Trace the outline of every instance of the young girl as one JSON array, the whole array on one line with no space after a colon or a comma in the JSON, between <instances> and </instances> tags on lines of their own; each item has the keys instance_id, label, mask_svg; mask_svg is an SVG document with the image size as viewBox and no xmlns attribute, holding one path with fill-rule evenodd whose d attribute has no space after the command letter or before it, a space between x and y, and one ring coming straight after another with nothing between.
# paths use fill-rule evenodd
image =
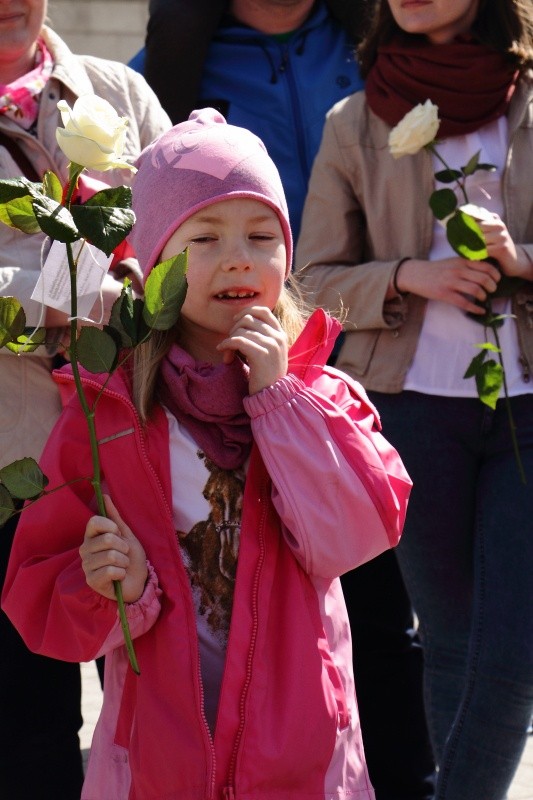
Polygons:
<instances>
[{"instance_id":1,"label":"young girl","mask_svg":"<svg viewBox=\"0 0 533 800\"><path fill-rule=\"evenodd\" d=\"M118 371L103 392L96 415L109 518L94 516L91 483L78 480L23 512L7 580L3 605L33 650L63 659L83 661L107 655L103 710L94 735L83 797L87 800L169 800L253 797L259 799L375 798L365 766L352 678L349 628L338 576L398 542L411 483L397 455L379 433L379 420L360 387L325 365L339 325L319 310L305 324L285 285L291 262L291 236L280 178L260 140L248 131L227 125L219 113L206 108L159 138L140 157L133 191L137 221L132 238L146 277L156 263L189 248L188 291L177 329L151 340L136 359L132 373ZM90 473L90 451L78 399L70 396L41 463L53 486ZM121 580L141 675L129 669L111 581ZM85 376L86 391L96 396L104 377ZM69 370L55 376L66 395L72 394Z\"/></svg>"},{"instance_id":2,"label":"young girl","mask_svg":"<svg viewBox=\"0 0 533 800\"><path fill-rule=\"evenodd\" d=\"M349 324L337 366L362 382L382 415L384 430L403 457L414 483L405 532L397 552L407 586L419 619L424 651L427 715L439 769L436 796L439 800L503 800L520 759L533 707L533 616L531 612L531 579L533 564L533 322L533 4L517 0L428 0L423 2L381 0L372 31L360 49L366 91L332 108L311 178L297 258L305 285L323 308L337 308L341 295ZM426 150L394 160L388 149L389 132L413 106L430 99L439 109L438 152L451 167L458 169L478 152L479 162L496 166L494 171L479 171L467 178L468 200L491 213L481 224L491 261L469 261L456 255L446 240L444 228L434 219L428 203L441 163ZM496 312L508 314L499 332L511 404L527 486L520 481L504 398L499 400L494 411L478 400L475 381L463 377L486 332L471 316L484 313L478 304L495 290L502 274L524 279L515 296L493 300Z\"/></svg>"}]
</instances>

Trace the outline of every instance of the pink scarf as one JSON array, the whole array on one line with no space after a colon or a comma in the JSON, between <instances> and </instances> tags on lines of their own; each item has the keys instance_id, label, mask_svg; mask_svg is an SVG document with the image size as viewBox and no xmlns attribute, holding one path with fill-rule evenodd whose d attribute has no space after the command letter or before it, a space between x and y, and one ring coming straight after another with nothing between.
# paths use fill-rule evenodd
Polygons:
<instances>
[{"instance_id":1,"label":"pink scarf","mask_svg":"<svg viewBox=\"0 0 533 800\"><path fill-rule=\"evenodd\" d=\"M34 69L7 85L0 84L0 112L14 121L26 130L30 129L37 119L40 95L53 70L53 61L51 55L42 39L38 38Z\"/></svg>"},{"instance_id":2,"label":"pink scarf","mask_svg":"<svg viewBox=\"0 0 533 800\"><path fill-rule=\"evenodd\" d=\"M237 357L230 365L198 362L175 343L161 363L159 399L194 438L197 444L216 465L224 469L235 469L242 466L249 454L252 442L250 420L244 409L243 398L248 395L248 367Z\"/></svg>"}]
</instances>

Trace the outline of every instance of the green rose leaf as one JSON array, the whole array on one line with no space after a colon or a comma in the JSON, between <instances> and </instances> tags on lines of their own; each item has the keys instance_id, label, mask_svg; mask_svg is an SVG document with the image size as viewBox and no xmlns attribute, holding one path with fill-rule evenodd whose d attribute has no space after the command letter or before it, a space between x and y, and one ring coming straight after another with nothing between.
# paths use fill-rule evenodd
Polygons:
<instances>
[{"instance_id":1,"label":"green rose leaf","mask_svg":"<svg viewBox=\"0 0 533 800\"><path fill-rule=\"evenodd\" d=\"M135 221L134 212L128 208L116 208L112 206L97 206L85 204L80 206L72 205L71 210L72 216L81 235L92 244L109 256L113 251L126 237L132 228Z\"/></svg>"},{"instance_id":2,"label":"green rose leaf","mask_svg":"<svg viewBox=\"0 0 533 800\"><path fill-rule=\"evenodd\" d=\"M481 350L487 352L497 353L501 352L500 348L497 345L490 342L484 342L475 346Z\"/></svg>"},{"instance_id":3,"label":"green rose leaf","mask_svg":"<svg viewBox=\"0 0 533 800\"><path fill-rule=\"evenodd\" d=\"M117 345L113 337L105 331L95 327L87 326L82 326L77 342L78 361L90 372L95 373L112 372L116 365L118 358L118 350Z\"/></svg>"},{"instance_id":4,"label":"green rose leaf","mask_svg":"<svg viewBox=\"0 0 533 800\"><path fill-rule=\"evenodd\" d=\"M435 173L435 177L438 182L445 183L452 183L462 178L462 174L460 171L449 168Z\"/></svg>"},{"instance_id":5,"label":"green rose leaf","mask_svg":"<svg viewBox=\"0 0 533 800\"><path fill-rule=\"evenodd\" d=\"M0 527L6 523L12 516L15 509L13 499L5 487L0 484Z\"/></svg>"},{"instance_id":6,"label":"green rose leaf","mask_svg":"<svg viewBox=\"0 0 533 800\"><path fill-rule=\"evenodd\" d=\"M80 234L69 211L63 206L54 200L44 196L39 196L33 200L33 209L41 230L45 233L52 239L65 243L72 243L80 238Z\"/></svg>"},{"instance_id":7,"label":"green rose leaf","mask_svg":"<svg viewBox=\"0 0 533 800\"><path fill-rule=\"evenodd\" d=\"M18 300L13 297L0 297L0 347L4 346L9 342L16 341L24 332L26 324L26 318L24 310Z\"/></svg>"},{"instance_id":8,"label":"green rose leaf","mask_svg":"<svg viewBox=\"0 0 533 800\"><path fill-rule=\"evenodd\" d=\"M131 208L132 198L132 192L130 188L123 185L118 187L110 187L97 192L82 205L87 206L98 206L122 208L127 209Z\"/></svg>"},{"instance_id":9,"label":"green rose leaf","mask_svg":"<svg viewBox=\"0 0 533 800\"><path fill-rule=\"evenodd\" d=\"M134 299L131 287L131 281L127 280L120 296L113 305L110 317L109 323L104 329L117 341L119 348L127 348L135 346L148 338L150 330L143 318L143 309L144 303L140 298Z\"/></svg>"},{"instance_id":10,"label":"green rose leaf","mask_svg":"<svg viewBox=\"0 0 533 800\"><path fill-rule=\"evenodd\" d=\"M178 320L181 308L185 299L187 288L186 276L187 266L187 251L184 252L155 266L148 277L145 286L145 299L143 313L144 320L150 328L161 331L170 329Z\"/></svg>"},{"instance_id":11,"label":"green rose leaf","mask_svg":"<svg viewBox=\"0 0 533 800\"><path fill-rule=\"evenodd\" d=\"M481 151L479 150L470 158L466 166L462 167L461 171L465 177L470 175L474 173L478 166L479 158Z\"/></svg>"},{"instance_id":12,"label":"green rose leaf","mask_svg":"<svg viewBox=\"0 0 533 800\"><path fill-rule=\"evenodd\" d=\"M457 199L455 193L450 189L442 189L433 192L430 197L429 204L436 218L440 220L444 219L454 212L457 207Z\"/></svg>"},{"instance_id":13,"label":"green rose leaf","mask_svg":"<svg viewBox=\"0 0 533 800\"><path fill-rule=\"evenodd\" d=\"M33 458L26 457L10 464L0 470L0 480L12 497L20 499L31 499L41 495L49 481Z\"/></svg>"},{"instance_id":14,"label":"green rose leaf","mask_svg":"<svg viewBox=\"0 0 533 800\"><path fill-rule=\"evenodd\" d=\"M0 205L29 195L36 196L40 193L41 184L31 182L24 178L10 179L0 180Z\"/></svg>"},{"instance_id":15,"label":"green rose leaf","mask_svg":"<svg viewBox=\"0 0 533 800\"><path fill-rule=\"evenodd\" d=\"M502 389L504 376L503 367L493 359L486 360L487 353L492 352L499 353L500 349L488 341L482 344L477 346L481 348L481 352L473 358L464 375L464 379L475 377L477 392L480 400L489 407L494 410Z\"/></svg>"},{"instance_id":16,"label":"green rose leaf","mask_svg":"<svg viewBox=\"0 0 533 800\"><path fill-rule=\"evenodd\" d=\"M39 328L35 330L31 329L26 329L24 333L16 337L13 341L6 343L6 348L15 354L28 353L34 352L37 348L45 342L47 333L45 328Z\"/></svg>"},{"instance_id":17,"label":"green rose leaf","mask_svg":"<svg viewBox=\"0 0 533 800\"><path fill-rule=\"evenodd\" d=\"M44 173L43 180L43 193L49 198L59 203L61 202L63 195L63 188L58 178L55 173L49 170Z\"/></svg>"},{"instance_id":18,"label":"green rose leaf","mask_svg":"<svg viewBox=\"0 0 533 800\"><path fill-rule=\"evenodd\" d=\"M486 352L481 352L473 358L464 374L463 378L466 379L471 378L476 376L481 367L486 356Z\"/></svg>"},{"instance_id":19,"label":"green rose leaf","mask_svg":"<svg viewBox=\"0 0 533 800\"><path fill-rule=\"evenodd\" d=\"M122 305L120 310L121 322L131 341L133 347L149 337L150 329L143 318L144 301L138 298L134 299L130 296Z\"/></svg>"},{"instance_id":20,"label":"green rose leaf","mask_svg":"<svg viewBox=\"0 0 533 800\"><path fill-rule=\"evenodd\" d=\"M0 221L9 226L19 230L27 234L32 234L40 232L41 228L36 218L34 211L32 198L28 195L12 200L4 204L0 205Z\"/></svg>"},{"instance_id":21,"label":"green rose leaf","mask_svg":"<svg viewBox=\"0 0 533 800\"><path fill-rule=\"evenodd\" d=\"M131 286L131 281L126 280L122 289L121 294L114 302L111 311L108 324L104 326L104 330L113 337L119 348L129 348L133 346L133 338L129 320L133 315L132 305L133 301ZM124 306L128 309L125 313L126 319L123 323L122 318Z\"/></svg>"},{"instance_id":22,"label":"green rose leaf","mask_svg":"<svg viewBox=\"0 0 533 800\"><path fill-rule=\"evenodd\" d=\"M482 402L494 410L503 385L503 370L502 365L491 359L484 362L480 371L475 377L477 390L479 398Z\"/></svg>"},{"instance_id":23,"label":"green rose leaf","mask_svg":"<svg viewBox=\"0 0 533 800\"><path fill-rule=\"evenodd\" d=\"M480 227L473 217L457 209L453 215L448 221L446 227L447 238L449 243L456 252L463 257L472 260L481 260L486 259L488 255L483 234Z\"/></svg>"}]
</instances>

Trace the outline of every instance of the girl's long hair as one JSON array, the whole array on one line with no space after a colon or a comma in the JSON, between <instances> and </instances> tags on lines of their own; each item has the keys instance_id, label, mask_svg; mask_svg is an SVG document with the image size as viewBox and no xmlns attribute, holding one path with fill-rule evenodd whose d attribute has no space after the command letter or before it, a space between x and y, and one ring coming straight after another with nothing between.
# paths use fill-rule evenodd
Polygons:
<instances>
[{"instance_id":1,"label":"girl's long hair","mask_svg":"<svg viewBox=\"0 0 533 800\"><path fill-rule=\"evenodd\" d=\"M533 0L480 0L476 19L470 32L482 43L507 55L510 62L522 70L533 67ZM401 30L394 19L387 0L378 0L368 32L357 51L362 77L366 77L377 57L378 48L382 45L389 43L393 36L398 35L410 40L426 37L416 34L410 34Z\"/></svg>"},{"instance_id":2,"label":"girl's long hair","mask_svg":"<svg viewBox=\"0 0 533 800\"><path fill-rule=\"evenodd\" d=\"M174 342L179 342L179 321L172 329L162 332L154 331L147 342L135 348L133 359L133 400L142 422L146 423L157 397L157 383L160 363ZM293 344L302 330L311 312L310 307L305 303L295 282L289 277L283 289L273 312L279 321L288 338L289 346Z\"/></svg>"}]
</instances>

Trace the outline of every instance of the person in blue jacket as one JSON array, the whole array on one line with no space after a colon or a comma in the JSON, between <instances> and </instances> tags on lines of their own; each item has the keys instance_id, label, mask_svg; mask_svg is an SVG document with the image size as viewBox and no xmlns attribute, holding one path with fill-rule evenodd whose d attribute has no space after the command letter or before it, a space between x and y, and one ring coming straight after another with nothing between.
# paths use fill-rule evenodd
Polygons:
<instances>
[{"instance_id":1,"label":"person in blue jacket","mask_svg":"<svg viewBox=\"0 0 533 800\"><path fill-rule=\"evenodd\" d=\"M333 103L363 87L353 49L362 28L362 9L367 5L359 0L330 0L326 3L301 0L281 3L268 1L234 0L227 2L200 0L199 4L181 0L151 0L145 48L130 61L130 66L144 74L174 123L185 120L195 108L210 106L220 111L231 124L248 128L262 139L280 172L287 198L293 234L297 239L311 166L320 144L325 115Z\"/></svg>"},{"instance_id":2,"label":"person in blue jacket","mask_svg":"<svg viewBox=\"0 0 533 800\"><path fill-rule=\"evenodd\" d=\"M297 237L312 164L319 147L326 113L334 103L363 87L355 57L355 45L364 34L366 15L375 3L369 0L151 0L145 47L129 64L145 75L174 124L188 118L191 111L208 105L219 110L231 124L250 129L261 138L279 170L286 194L293 233ZM378 800L432 800L434 764L422 700L422 652L414 629L413 614L393 550L341 577L357 659L354 664L364 746L370 777Z\"/></svg>"}]
</instances>

